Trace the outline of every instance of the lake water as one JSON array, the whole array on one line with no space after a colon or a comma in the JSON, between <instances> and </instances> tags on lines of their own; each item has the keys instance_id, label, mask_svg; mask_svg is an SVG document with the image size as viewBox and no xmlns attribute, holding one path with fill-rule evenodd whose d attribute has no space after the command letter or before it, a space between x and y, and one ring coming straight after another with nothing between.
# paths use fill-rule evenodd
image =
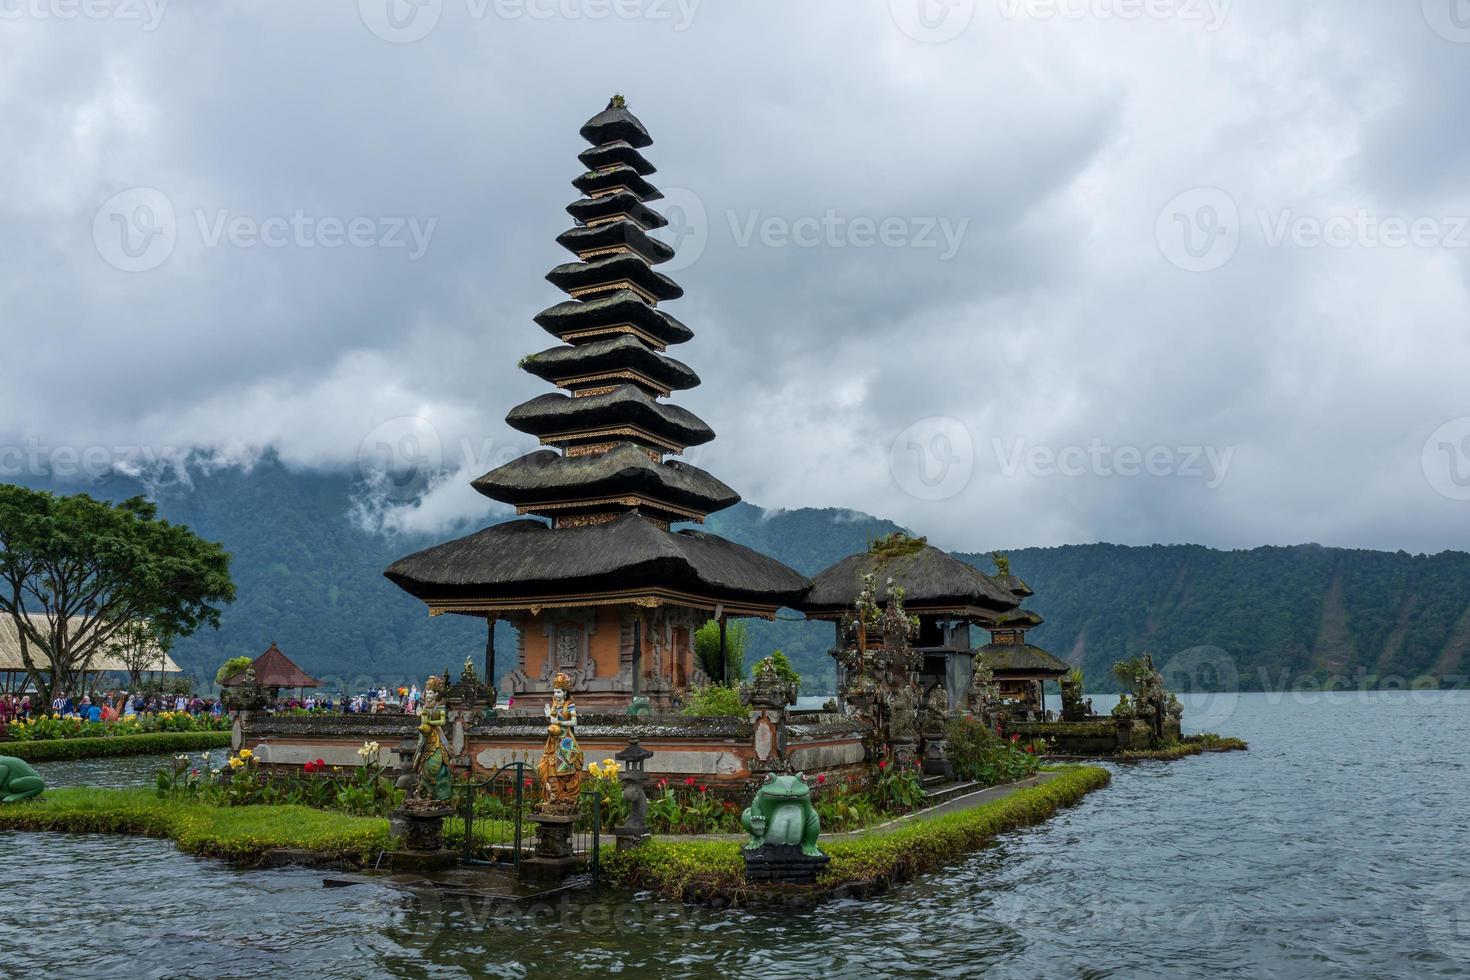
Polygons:
<instances>
[{"instance_id":1,"label":"lake water","mask_svg":"<svg viewBox=\"0 0 1470 980\"><path fill-rule=\"evenodd\" d=\"M5 884L0 900L0 974L58 975L367 976L726 976L1275 977L1470 977L1470 769L1470 695L1437 693L1298 698L1249 695L1194 700L1185 725L1248 738L1253 751L1116 769L1113 784L1043 826L1006 836L993 847L869 902L834 902L811 914L718 912L616 893L522 911L439 902L372 888L323 889L321 873L302 870L243 872L180 855L168 842L87 836L0 834ZM152 763L109 760L43 768L56 781L146 782Z\"/></svg>"}]
</instances>

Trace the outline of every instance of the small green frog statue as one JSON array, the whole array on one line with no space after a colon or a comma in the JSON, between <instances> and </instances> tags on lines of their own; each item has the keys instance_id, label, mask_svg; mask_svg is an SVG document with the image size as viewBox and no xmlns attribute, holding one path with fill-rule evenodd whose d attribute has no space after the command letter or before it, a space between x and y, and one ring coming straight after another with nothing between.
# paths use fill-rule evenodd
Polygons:
<instances>
[{"instance_id":1,"label":"small green frog statue","mask_svg":"<svg viewBox=\"0 0 1470 980\"><path fill-rule=\"evenodd\" d=\"M0 803L14 803L38 796L44 791L44 782L37 772L23 761L12 757L0 756Z\"/></svg>"},{"instance_id":2,"label":"small green frog statue","mask_svg":"<svg viewBox=\"0 0 1470 980\"><path fill-rule=\"evenodd\" d=\"M787 775L770 774L742 815L742 825L752 838L745 846L746 850L757 850L767 845L800 847L803 854L809 857L824 857L817 846L820 830L820 819L811 802L811 790L803 774Z\"/></svg>"}]
</instances>

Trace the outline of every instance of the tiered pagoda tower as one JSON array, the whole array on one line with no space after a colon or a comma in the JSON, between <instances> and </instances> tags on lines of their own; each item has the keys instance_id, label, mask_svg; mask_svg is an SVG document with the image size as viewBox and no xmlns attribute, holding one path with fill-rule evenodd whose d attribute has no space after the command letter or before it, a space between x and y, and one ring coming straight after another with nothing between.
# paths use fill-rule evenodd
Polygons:
<instances>
[{"instance_id":1,"label":"tiered pagoda tower","mask_svg":"<svg viewBox=\"0 0 1470 980\"><path fill-rule=\"evenodd\" d=\"M1032 610L1018 608L979 621L979 625L990 631L991 642L978 650L976 655L991 668L1001 699L1022 703L1039 715L1045 711L1045 683L1058 681L1070 671L1070 666L1052 654L1029 643L1026 632L1044 624L1044 619ZM1029 586L1011 572L1007 557L998 554L993 557L998 567L994 580L1020 602L1035 595Z\"/></svg>"},{"instance_id":2,"label":"tiered pagoda tower","mask_svg":"<svg viewBox=\"0 0 1470 980\"><path fill-rule=\"evenodd\" d=\"M695 387L700 380L689 367L664 352L694 336L689 328L659 307L682 296L682 288L653 267L674 257L674 250L648 234L668 223L651 206L663 196L647 179L656 170L640 152L653 141L619 95L579 131L592 146L578 156L588 170L572 182L584 196L567 207L576 224L556 239L577 258L552 270L546 278L570 297L534 318L560 344L521 360L523 369L559 388L512 409L506 421L546 447L483 475L472 483L477 490L531 518L500 524L400 560L386 571L387 578L427 603L431 612L483 616L491 623L505 617L520 630L516 661L496 686L515 695L547 695L555 673L571 674L581 704L623 706L638 694L664 706L704 679L693 660L693 632L712 618L773 615L782 606L797 605L809 584L803 576L771 558L704 532L671 529L676 522L697 523L740 500L736 492L712 475L674 457L715 437L699 417L665 400L674 392Z\"/></svg>"}]
</instances>

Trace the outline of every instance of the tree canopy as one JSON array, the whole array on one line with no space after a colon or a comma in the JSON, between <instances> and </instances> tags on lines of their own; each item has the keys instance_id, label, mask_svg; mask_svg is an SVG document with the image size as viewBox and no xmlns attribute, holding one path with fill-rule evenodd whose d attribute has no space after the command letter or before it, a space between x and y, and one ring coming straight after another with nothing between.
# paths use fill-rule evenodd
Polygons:
<instances>
[{"instance_id":1,"label":"tree canopy","mask_svg":"<svg viewBox=\"0 0 1470 980\"><path fill-rule=\"evenodd\" d=\"M221 545L205 540L186 527L158 519L155 505L139 496L112 505L85 494L62 496L12 485L0 485L0 614L12 617L19 635L22 660L35 686L49 699L57 690L70 690L98 655L124 640L124 632L145 621L155 640L163 646L208 626L218 628L222 606L234 600L235 588L230 575L230 557Z\"/></svg>"}]
</instances>

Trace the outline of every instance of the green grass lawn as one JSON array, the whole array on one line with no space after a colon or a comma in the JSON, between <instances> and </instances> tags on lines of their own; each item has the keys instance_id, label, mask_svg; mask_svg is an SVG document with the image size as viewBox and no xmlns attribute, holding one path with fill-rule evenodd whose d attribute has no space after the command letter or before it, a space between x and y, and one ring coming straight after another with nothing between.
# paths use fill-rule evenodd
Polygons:
<instances>
[{"instance_id":1,"label":"green grass lawn","mask_svg":"<svg viewBox=\"0 0 1470 980\"><path fill-rule=\"evenodd\" d=\"M132 834L173 839L181 850L191 854L222 858L247 866L261 865L273 850L294 849L318 852L350 866L371 863L389 844L388 823L386 819L357 817L299 806L218 807L195 802L159 799L151 789L68 788L48 791L39 799L0 806L0 830L47 831Z\"/></svg>"},{"instance_id":2,"label":"green grass lawn","mask_svg":"<svg viewBox=\"0 0 1470 980\"><path fill-rule=\"evenodd\" d=\"M1071 767L1045 783L974 808L927 817L922 814L911 821L843 840L818 843L832 860L820 883L830 887L875 880L900 881L957 859L986 845L1000 833L1039 823L1111 781L1107 770L1096 767ZM657 837L643 848L604 856L610 879L630 887L653 890L672 898L699 900L716 896L737 901L754 889L745 883L741 843L728 841L680 841Z\"/></svg>"}]
</instances>

